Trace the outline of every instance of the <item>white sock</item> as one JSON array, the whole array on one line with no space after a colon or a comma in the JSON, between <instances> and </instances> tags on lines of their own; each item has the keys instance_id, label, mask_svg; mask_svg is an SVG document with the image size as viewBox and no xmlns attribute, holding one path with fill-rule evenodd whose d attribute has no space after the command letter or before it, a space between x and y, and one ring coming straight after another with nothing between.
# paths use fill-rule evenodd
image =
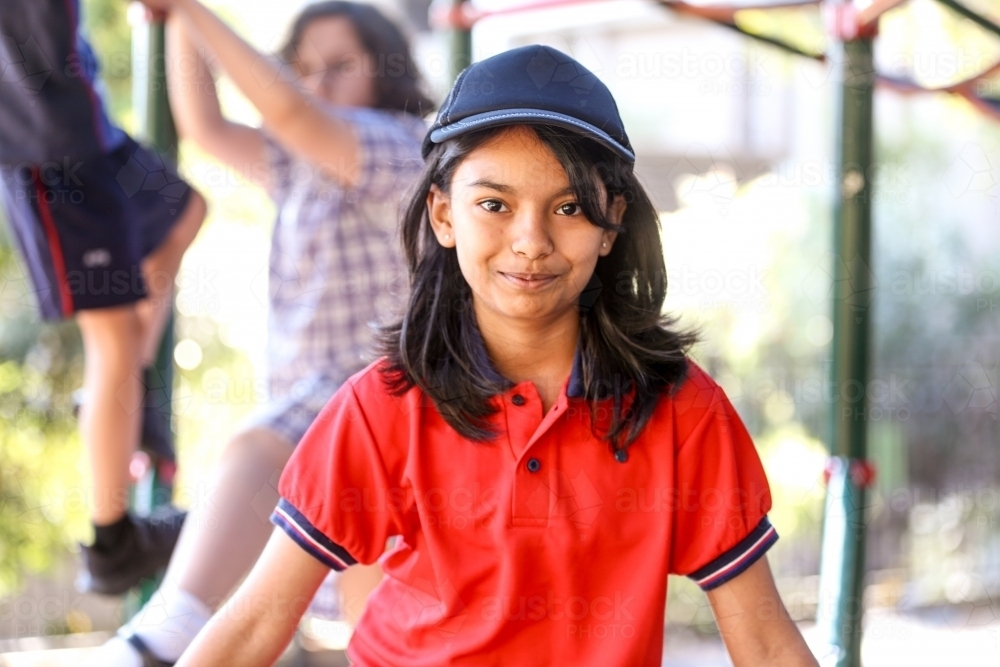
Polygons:
<instances>
[{"instance_id":1,"label":"white sock","mask_svg":"<svg viewBox=\"0 0 1000 667\"><path fill-rule=\"evenodd\" d=\"M104 644L101 649L88 658L87 667L142 667L142 660L137 650L121 636L133 633L139 636L154 655L166 662L175 662L192 642L197 634L212 616L211 610L194 596L169 584L164 584L134 618L121 628L120 633Z\"/></svg>"},{"instance_id":2,"label":"white sock","mask_svg":"<svg viewBox=\"0 0 1000 667\"><path fill-rule=\"evenodd\" d=\"M136 634L159 659L169 662L175 662L192 642L198 633L207 623L212 615L211 609L193 595L178 588L174 585L166 584L160 588L134 618L127 624L127 628Z\"/></svg>"}]
</instances>

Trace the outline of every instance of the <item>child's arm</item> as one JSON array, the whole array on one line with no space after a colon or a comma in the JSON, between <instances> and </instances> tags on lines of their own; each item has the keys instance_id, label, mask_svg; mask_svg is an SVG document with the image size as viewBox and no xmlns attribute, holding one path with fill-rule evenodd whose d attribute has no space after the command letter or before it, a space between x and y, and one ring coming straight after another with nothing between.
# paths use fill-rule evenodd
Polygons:
<instances>
[{"instance_id":1,"label":"child's arm","mask_svg":"<svg viewBox=\"0 0 1000 667\"><path fill-rule=\"evenodd\" d=\"M275 530L255 566L230 600L218 611L177 663L176 667L213 667L217 665L265 666L274 664L290 641L302 616L319 586L330 570L294 542L281 530Z\"/></svg>"},{"instance_id":2,"label":"child's arm","mask_svg":"<svg viewBox=\"0 0 1000 667\"><path fill-rule=\"evenodd\" d=\"M264 141L258 129L227 120L221 112L216 86L208 65L194 40L186 20L182 15L172 14L169 19L167 32L168 86L173 113L180 135L193 140L204 150L266 189L270 186L269 171L264 168Z\"/></svg>"},{"instance_id":3,"label":"child's arm","mask_svg":"<svg viewBox=\"0 0 1000 667\"><path fill-rule=\"evenodd\" d=\"M181 13L201 38L202 44L213 51L225 72L238 88L259 111L266 126L284 146L316 165L346 187L352 187L358 177L358 146L353 130L348 122L332 117L313 104L308 96L285 78L277 66L257 51L197 0L141 0L152 9Z\"/></svg>"},{"instance_id":4,"label":"child's arm","mask_svg":"<svg viewBox=\"0 0 1000 667\"><path fill-rule=\"evenodd\" d=\"M741 574L707 593L720 632L735 667L767 666L782 667L819 667L817 663L784 606L777 591L765 555Z\"/></svg>"}]
</instances>

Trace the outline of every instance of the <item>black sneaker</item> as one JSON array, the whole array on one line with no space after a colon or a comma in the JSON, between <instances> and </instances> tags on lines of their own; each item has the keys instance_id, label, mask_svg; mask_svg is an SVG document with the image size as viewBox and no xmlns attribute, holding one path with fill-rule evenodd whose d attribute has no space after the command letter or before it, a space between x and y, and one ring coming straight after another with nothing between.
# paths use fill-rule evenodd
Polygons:
<instances>
[{"instance_id":1,"label":"black sneaker","mask_svg":"<svg viewBox=\"0 0 1000 667\"><path fill-rule=\"evenodd\" d=\"M150 516L138 517L130 513L128 533L114 550L99 550L93 545L80 544L84 567L80 570L76 582L77 589L82 592L116 595L124 593L168 565L187 512L172 506L156 508Z\"/></svg>"}]
</instances>

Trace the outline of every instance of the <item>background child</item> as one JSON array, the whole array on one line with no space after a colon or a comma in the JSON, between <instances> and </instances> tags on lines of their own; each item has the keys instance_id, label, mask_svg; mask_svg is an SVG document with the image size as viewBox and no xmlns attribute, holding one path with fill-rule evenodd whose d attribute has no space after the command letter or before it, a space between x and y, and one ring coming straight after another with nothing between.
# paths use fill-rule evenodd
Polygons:
<instances>
[{"instance_id":1,"label":"background child","mask_svg":"<svg viewBox=\"0 0 1000 667\"><path fill-rule=\"evenodd\" d=\"M275 532L249 577L177 664L181 667L219 664L269 665L279 656L325 571L380 560L386 575L371 597L347 649L352 662L367 665L513 664L660 665L667 574L689 575L705 589L735 665L816 665L776 592L764 553L778 538L766 515L772 504L767 481L750 436L721 388L685 354L696 338L660 313L667 288L656 213L631 169L635 158L609 90L578 62L549 47L527 46L475 63L460 75L423 144L426 166L403 219L403 241L413 290L401 321L383 331L384 356L353 376L335 393L308 431L282 476ZM401 539L383 556L383 545L393 534Z\"/></svg>"},{"instance_id":2,"label":"background child","mask_svg":"<svg viewBox=\"0 0 1000 667\"><path fill-rule=\"evenodd\" d=\"M149 368L155 358L172 301L173 284L183 254L197 234L206 212L205 203L162 157L142 147L113 123L106 112L96 58L80 32L79 3L60 0L4 0L0 5L0 194L13 236L30 277L41 318L49 322L74 317L81 332L85 358L80 434L90 458L92 481L91 516L96 537L93 545L81 545L85 568L80 582L87 591L121 594L168 563L185 514L175 508L159 509L151 518L128 515L129 463L142 431L160 436L150 444L161 457L173 457L168 424L159 410L142 409L145 389L154 381ZM158 179L144 178L153 171Z\"/></svg>"},{"instance_id":3,"label":"background child","mask_svg":"<svg viewBox=\"0 0 1000 667\"><path fill-rule=\"evenodd\" d=\"M383 318L401 303L407 281L396 232L399 197L422 167L419 151L426 126L421 117L434 107L422 92L407 42L396 27L371 6L345 2L324 2L309 6L295 19L288 42L281 52L287 68L270 63L197 1L147 2L149 8L168 11L168 80L178 131L228 166L267 189L279 207L271 245L267 352L269 404L251 416L227 445L204 507L193 511L159 593L103 650L95 665L122 667L176 659L255 561L272 530L268 518L277 501L277 477L307 427L343 380L369 362L373 339L369 321ZM205 61L208 53L262 115L261 129L230 121L222 115L214 83ZM360 606L379 575L376 565L354 582L342 582L351 607Z\"/></svg>"}]
</instances>

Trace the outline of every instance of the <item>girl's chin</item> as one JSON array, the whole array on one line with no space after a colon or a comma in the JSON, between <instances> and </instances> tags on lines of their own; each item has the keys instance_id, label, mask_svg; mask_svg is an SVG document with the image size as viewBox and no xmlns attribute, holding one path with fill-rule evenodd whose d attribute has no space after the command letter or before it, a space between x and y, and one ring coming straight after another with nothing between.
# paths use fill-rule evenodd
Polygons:
<instances>
[{"instance_id":1,"label":"girl's chin","mask_svg":"<svg viewBox=\"0 0 1000 667\"><path fill-rule=\"evenodd\" d=\"M506 296L504 298L494 300L489 310L501 319L507 319L511 321L520 321L535 320L551 322L565 316L578 317L578 308L574 303L564 304L548 299L538 299L529 297L512 299Z\"/></svg>"}]
</instances>

